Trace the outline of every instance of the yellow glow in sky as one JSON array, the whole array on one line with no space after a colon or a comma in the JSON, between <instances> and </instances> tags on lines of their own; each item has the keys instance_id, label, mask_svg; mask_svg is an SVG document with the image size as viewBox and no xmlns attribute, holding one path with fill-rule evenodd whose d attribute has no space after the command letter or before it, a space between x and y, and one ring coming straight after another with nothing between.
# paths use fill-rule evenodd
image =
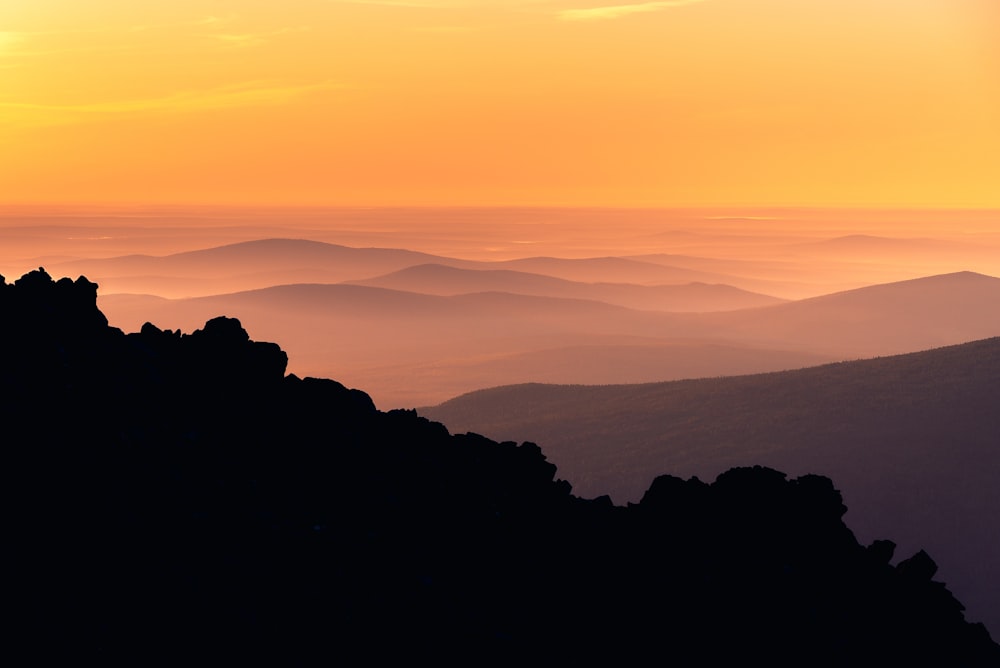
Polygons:
<instances>
[{"instance_id":1,"label":"yellow glow in sky","mask_svg":"<svg viewBox=\"0 0 1000 668\"><path fill-rule=\"evenodd\" d=\"M13 0L0 7L0 203L127 202L360 204L775 205L1000 206L1000 3L990 0L675 0L656 2L541 0L236 1Z\"/></svg>"}]
</instances>

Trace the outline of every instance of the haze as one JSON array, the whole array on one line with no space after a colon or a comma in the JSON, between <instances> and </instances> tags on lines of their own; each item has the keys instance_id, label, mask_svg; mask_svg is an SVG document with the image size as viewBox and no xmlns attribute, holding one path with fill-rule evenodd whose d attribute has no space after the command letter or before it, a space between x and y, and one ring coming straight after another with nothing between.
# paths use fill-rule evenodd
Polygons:
<instances>
[{"instance_id":1,"label":"haze","mask_svg":"<svg viewBox=\"0 0 1000 668\"><path fill-rule=\"evenodd\" d=\"M10 278L42 265L57 275L85 275L101 285L100 305L114 325L133 332L148 320L161 327L191 331L219 312L240 318L257 339L278 341L290 352L292 373L333 377L370 393L381 408L424 406L482 387L521 382L630 383L790 369L844 359L907 352L1000 334L988 304L997 289L992 281L936 279L823 300L807 299L873 285L965 272L1000 276L1000 244L995 211L952 211L785 209L430 208L232 208L220 207L70 208L7 207L0 270Z\"/></svg>"},{"instance_id":2,"label":"haze","mask_svg":"<svg viewBox=\"0 0 1000 668\"><path fill-rule=\"evenodd\" d=\"M99 284L99 306L113 325L132 332L146 324L191 332L216 315L238 317L254 340L278 342L288 354L290 373L331 378L369 393L379 409L426 407L482 388L523 383L618 385L754 374L923 351L1000 335L1000 6L995 0L675 0L619 3L584 0L292 0L279 3L34 0L0 5L0 272L10 281L41 265L55 277L84 275ZM1000 609L973 598L976 616L1000 625ZM960 585L973 590L972 568L954 562ZM824 466L806 442L802 469ZM999 474L998 462L985 456L976 470ZM881 479L895 472L874 466L866 474ZM955 521L979 522L978 510ZM785 417L759 415L761 425Z\"/></svg>"}]
</instances>

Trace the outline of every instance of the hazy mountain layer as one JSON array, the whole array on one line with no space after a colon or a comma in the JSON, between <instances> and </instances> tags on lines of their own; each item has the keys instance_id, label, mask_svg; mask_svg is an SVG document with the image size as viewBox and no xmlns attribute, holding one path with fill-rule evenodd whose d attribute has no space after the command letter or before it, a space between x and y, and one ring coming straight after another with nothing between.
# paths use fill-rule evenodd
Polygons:
<instances>
[{"instance_id":1,"label":"hazy mountain layer","mask_svg":"<svg viewBox=\"0 0 1000 668\"><path fill-rule=\"evenodd\" d=\"M723 311L777 304L786 300L741 290L728 285L697 283L652 286L622 283L585 283L536 274L507 270L471 270L432 264L411 267L390 274L354 283L377 287L448 296L478 292L504 292L527 295L600 301L634 309L682 312Z\"/></svg>"},{"instance_id":2,"label":"hazy mountain layer","mask_svg":"<svg viewBox=\"0 0 1000 668\"><path fill-rule=\"evenodd\" d=\"M199 296L300 282L317 283L333 283L376 276L418 264L450 261L432 255L399 249L357 248L300 239L265 239L163 256L136 255L102 259L80 260L53 265L53 270L70 275L84 274L95 278L105 292L151 293L163 296Z\"/></svg>"},{"instance_id":3,"label":"hazy mountain layer","mask_svg":"<svg viewBox=\"0 0 1000 668\"><path fill-rule=\"evenodd\" d=\"M562 259L541 257L494 262L473 261L389 248L357 248L300 239L265 239L163 256L138 255L71 261L52 265L54 270L71 275L84 274L94 277L108 291L148 292L162 296L203 296L227 291L255 289L296 282L329 283L368 279L422 264L435 264L470 269L503 269L537 273L572 281L652 284L673 284L694 282L728 283L729 276L621 258Z\"/></svg>"},{"instance_id":4,"label":"hazy mountain layer","mask_svg":"<svg viewBox=\"0 0 1000 668\"><path fill-rule=\"evenodd\" d=\"M959 272L873 286L797 301L757 310L732 313L706 314L702 326L725 331L727 337L747 341L795 343L810 350L843 356L868 356L909 352L1000 335L1000 310L990 307L1000 301L1000 279L971 272Z\"/></svg>"},{"instance_id":5,"label":"hazy mountain layer","mask_svg":"<svg viewBox=\"0 0 1000 668\"><path fill-rule=\"evenodd\" d=\"M827 361L908 352L1000 334L1000 312L991 306L1000 302L1000 279L965 272L883 285L773 306L718 313L675 313L640 311L595 301L486 292L445 297L356 285L292 285L195 299L171 300L114 295L101 296L99 303L115 326L135 330L148 320L159 327L189 330L218 313L235 316L266 338L283 341L295 373L332 375L367 388L380 406L413 406L438 402L466 391L504 383L540 381L594 383L661 380L789 369ZM737 355L715 355L714 350L745 351ZM753 351L761 351L756 363L746 363ZM690 356L674 355L685 345ZM601 352L595 359L590 356L596 345Z\"/></svg>"}]
</instances>

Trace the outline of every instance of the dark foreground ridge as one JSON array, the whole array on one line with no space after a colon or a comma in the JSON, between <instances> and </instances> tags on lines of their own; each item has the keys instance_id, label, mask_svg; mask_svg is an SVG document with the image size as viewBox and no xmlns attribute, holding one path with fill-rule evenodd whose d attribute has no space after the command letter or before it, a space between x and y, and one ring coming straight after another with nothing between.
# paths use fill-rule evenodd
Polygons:
<instances>
[{"instance_id":1,"label":"dark foreground ridge","mask_svg":"<svg viewBox=\"0 0 1000 668\"><path fill-rule=\"evenodd\" d=\"M83 279L54 281L40 269L9 285L0 279L0 410L10 491L8 548L16 563L7 570L18 627L11 635L29 646L38 665L57 659L124 665L310 665L404 656L445 658L476 666L504 656L564 663L651 657L682 664L718 665L728 661L774 665L1000 665L1000 651L982 626L965 623L961 606L933 576L937 567L923 551L891 567L892 542L860 546L841 518L846 509L829 479L809 474L794 480L766 467L731 469L711 484L665 476L656 479L640 503L625 507L574 497L535 444L497 443L476 435L455 435L410 411L378 412L366 394L327 380L284 376L286 356L275 344L252 342L237 320L218 317L188 336L147 325L132 335L110 327L96 306L96 285Z\"/></svg>"}]
</instances>

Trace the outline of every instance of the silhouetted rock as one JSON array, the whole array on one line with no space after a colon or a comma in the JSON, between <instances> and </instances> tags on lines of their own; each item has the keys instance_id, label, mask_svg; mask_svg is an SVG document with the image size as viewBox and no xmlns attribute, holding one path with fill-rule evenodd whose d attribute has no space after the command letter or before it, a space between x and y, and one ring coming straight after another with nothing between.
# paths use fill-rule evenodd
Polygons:
<instances>
[{"instance_id":1,"label":"silhouetted rock","mask_svg":"<svg viewBox=\"0 0 1000 668\"><path fill-rule=\"evenodd\" d=\"M315 665L359 659L373 663L396 656L477 663L507 658L567 662L626 661L652 656L676 663L764 662L770 665L857 665L860 660L997 666L1000 651L980 625L965 624L960 605L933 576L933 562L922 553L892 569L886 543L862 548L841 520L845 507L832 482L819 476L788 477L763 467L730 470L711 484L665 476L656 479L639 504L616 508L607 498L578 499L535 444L498 443L474 434L456 435L410 411L378 412L367 395L330 380L284 376L286 357L276 345L253 342L235 319L217 318L190 335L146 325L132 335L108 327L94 304L95 286L84 279L54 281L40 270L0 289L0 407L10 491L8 542L16 561L8 571L20 587L12 603L20 626L12 635L31 647L36 664L97 663L104 665Z\"/></svg>"},{"instance_id":2,"label":"silhouetted rock","mask_svg":"<svg viewBox=\"0 0 1000 668\"><path fill-rule=\"evenodd\" d=\"M888 565L894 554L896 546L891 540L874 540L867 548L868 552L875 561L882 564Z\"/></svg>"},{"instance_id":3,"label":"silhouetted rock","mask_svg":"<svg viewBox=\"0 0 1000 668\"><path fill-rule=\"evenodd\" d=\"M912 578L916 580L930 581L937 571L937 566L935 563L925 551L921 550L916 554L910 558L900 562L896 568L904 577Z\"/></svg>"}]
</instances>

